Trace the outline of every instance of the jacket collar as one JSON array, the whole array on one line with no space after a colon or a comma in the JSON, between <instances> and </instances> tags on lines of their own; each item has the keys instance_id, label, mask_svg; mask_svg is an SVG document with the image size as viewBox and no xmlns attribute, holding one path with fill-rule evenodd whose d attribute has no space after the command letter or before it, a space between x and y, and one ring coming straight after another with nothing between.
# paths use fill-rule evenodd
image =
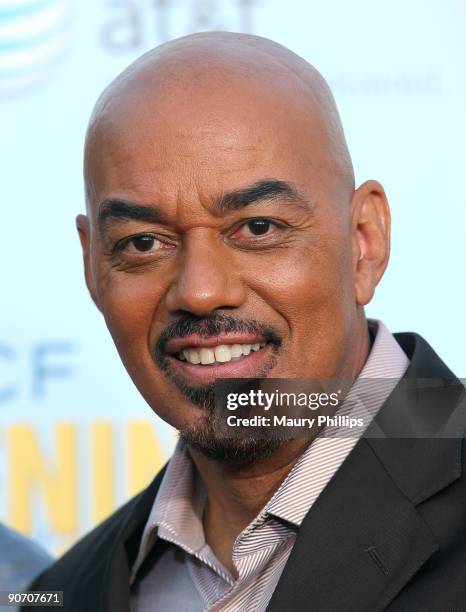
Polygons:
<instances>
[{"instance_id":1,"label":"jacket collar","mask_svg":"<svg viewBox=\"0 0 466 612\"><path fill-rule=\"evenodd\" d=\"M412 333L394 335L401 347L412 358L405 375L386 402L365 435L368 444L402 492L416 505L435 494L461 476L461 442L464 435L466 420L466 400L465 388L422 337Z\"/></svg>"},{"instance_id":2,"label":"jacket collar","mask_svg":"<svg viewBox=\"0 0 466 612\"><path fill-rule=\"evenodd\" d=\"M365 438L361 439L305 518L290 557L268 607L270 612L290 609L297 612L310 609L339 611L354 610L382 611L427 560L440 546L415 506L460 477L461 428L464 432L464 388L423 339L415 334L400 334L394 336L412 361L405 376L384 405ZM425 385L425 381L434 379L436 384ZM451 437L438 435L448 430ZM437 440L427 436L437 434Z\"/></svg>"}]
</instances>

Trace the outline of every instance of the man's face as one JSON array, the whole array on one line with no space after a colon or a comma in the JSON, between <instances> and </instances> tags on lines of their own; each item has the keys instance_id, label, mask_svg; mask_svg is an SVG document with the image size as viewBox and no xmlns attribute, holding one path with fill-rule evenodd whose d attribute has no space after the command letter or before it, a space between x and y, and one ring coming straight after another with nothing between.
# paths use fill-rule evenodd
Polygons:
<instances>
[{"instance_id":1,"label":"man's face","mask_svg":"<svg viewBox=\"0 0 466 612\"><path fill-rule=\"evenodd\" d=\"M346 374L358 309L354 291L350 222L350 197L335 176L318 116L310 117L298 104L248 89L237 88L228 94L195 90L189 96L166 100L162 94L151 104L129 96L97 132L88 161L91 171L90 233L81 223L81 235L86 255L88 284L95 300L103 314L122 359L136 386L158 415L182 432L204 427L206 392L216 378L240 377L323 378Z\"/></svg>"}]
</instances>

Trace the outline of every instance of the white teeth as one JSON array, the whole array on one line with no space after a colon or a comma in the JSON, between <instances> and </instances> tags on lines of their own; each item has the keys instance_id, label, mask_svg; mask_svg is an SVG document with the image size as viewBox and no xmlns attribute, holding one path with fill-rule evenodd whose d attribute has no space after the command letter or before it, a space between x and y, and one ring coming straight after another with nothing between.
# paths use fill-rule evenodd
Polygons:
<instances>
[{"instance_id":1,"label":"white teeth","mask_svg":"<svg viewBox=\"0 0 466 612\"><path fill-rule=\"evenodd\" d=\"M231 361L232 356L231 353L230 348L225 345L220 345L215 348L215 360L218 362L223 363Z\"/></svg>"},{"instance_id":2,"label":"white teeth","mask_svg":"<svg viewBox=\"0 0 466 612\"><path fill-rule=\"evenodd\" d=\"M202 365L206 365L213 364L215 361L215 355L213 350L208 348L201 348L199 352L200 354L200 362Z\"/></svg>"},{"instance_id":3,"label":"white teeth","mask_svg":"<svg viewBox=\"0 0 466 612\"><path fill-rule=\"evenodd\" d=\"M238 344L235 344L230 347L231 358L237 358L242 356L243 352L242 351L242 346Z\"/></svg>"},{"instance_id":4,"label":"white teeth","mask_svg":"<svg viewBox=\"0 0 466 612\"><path fill-rule=\"evenodd\" d=\"M200 363L200 356L197 350L189 350L188 353L187 360L188 362L196 365Z\"/></svg>"},{"instance_id":5,"label":"white teeth","mask_svg":"<svg viewBox=\"0 0 466 612\"><path fill-rule=\"evenodd\" d=\"M195 365L199 364L206 365L210 365L216 363L226 363L232 360L237 360L244 356L248 356L251 351L258 351L267 344L264 341L263 342L250 344L219 345L211 348L202 348L198 350L194 349L185 349L177 355L179 359Z\"/></svg>"}]
</instances>

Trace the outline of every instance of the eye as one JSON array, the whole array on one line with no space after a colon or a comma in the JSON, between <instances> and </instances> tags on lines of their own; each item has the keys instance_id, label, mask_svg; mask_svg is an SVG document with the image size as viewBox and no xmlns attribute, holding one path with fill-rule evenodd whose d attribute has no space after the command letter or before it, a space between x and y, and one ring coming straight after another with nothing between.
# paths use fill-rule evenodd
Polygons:
<instances>
[{"instance_id":1,"label":"eye","mask_svg":"<svg viewBox=\"0 0 466 612\"><path fill-rule=\"evenodd\" d=\"M136 251L141 252L146 252L152 250L154 246L156 248L160 248L161 244L155 237L148 235L140 235L142 236L137 236L131 239L127 244L133 246Z\"/></svg>"},{"instance_id":2,"label":"eye","mask_svg":"<svg viewBox=\"0 0 466 612\"><path fill-rule=\"evenodd\" d=\"M266 234L269 230L272 225L270 221L263 219L257 219L248 222L245 226L250 233L257 236Z\"/></svg>"},{"instance_id":3,"label":"eye","mask_svg":"<svg viewBox=\"0 0 466 612\"><path fill-rule=\"evenodd\" d=\"M150 234L141 234L128 237L118 242L112 252L117 253L130 255L147 254L153 253L161 249L170 248L171 245L159 239L155 236Z\"/></svg>"},{"instance_id":4,"label":"eye","mask_svg":"<svg viewBox=\"0 0 466 612\"><path fill-rule=\"evenodd\" d=\"M235 233L235 237L242 238L247 238L263 236L270 234L277 228L277 224L267 219L252 219L247 222L240 227Z\"/></svg>"}]
</instances>

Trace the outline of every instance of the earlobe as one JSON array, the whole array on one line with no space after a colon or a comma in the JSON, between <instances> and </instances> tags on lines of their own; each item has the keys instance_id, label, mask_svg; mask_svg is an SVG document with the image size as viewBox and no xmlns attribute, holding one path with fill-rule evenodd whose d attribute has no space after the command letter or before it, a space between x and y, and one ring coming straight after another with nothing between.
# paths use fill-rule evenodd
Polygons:
<instances>
[{"instance_id":1,"label":"earlobe","mask_svg":"<svg viewBox=\"0 0 466 612\"><path fill-rule=\"evenodd\" d=\"M91 263L91 243L90 226L88 216L80 214L76 218L76 224L82 249L85 278L86 284L92 299L99 310L101 310L95 286L94 276Z\"/></svg>"},{"instance_id":2,"label":"earlobe","mask_svg":"<svg viewBox=\"0 0 466 612\"><path fill-rule=\"evenodd\" d=\"M355 297L358 304L363 306L370 302L374 294L375 289L383 274L388 262L390 247L390 213L387 199L382 186L376 181L371 180L364 183L355 191L352 203L352 230L353 266Z\"/></svg>"}]
</instances>

